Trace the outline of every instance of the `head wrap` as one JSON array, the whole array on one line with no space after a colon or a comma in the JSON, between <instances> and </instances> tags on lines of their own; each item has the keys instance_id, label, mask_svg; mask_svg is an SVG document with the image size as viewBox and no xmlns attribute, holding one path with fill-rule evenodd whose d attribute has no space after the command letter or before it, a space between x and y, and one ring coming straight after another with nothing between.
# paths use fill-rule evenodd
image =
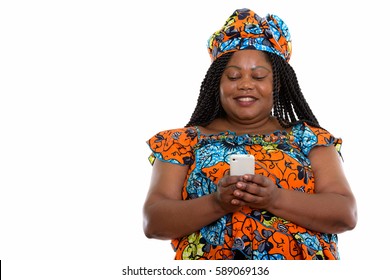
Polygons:
<instances>
[{"instance_id":1,"label":"head wrap","mask_svg":"<svg viewBox=\"0 0 390 280\"><path fill-rule=\"evenodd\" d=\"M278 16L269 14L266 17L262 18L252 11L248 9L237 9L227 20L223 27L212 35L208 41L208 51L213 61L225 53L230 52L247 49L253 49L261 51L265 51L279 55L288 62L290 58L292 49L291 44L290 34L287 26Z\"/></svg>"}]
</instances>

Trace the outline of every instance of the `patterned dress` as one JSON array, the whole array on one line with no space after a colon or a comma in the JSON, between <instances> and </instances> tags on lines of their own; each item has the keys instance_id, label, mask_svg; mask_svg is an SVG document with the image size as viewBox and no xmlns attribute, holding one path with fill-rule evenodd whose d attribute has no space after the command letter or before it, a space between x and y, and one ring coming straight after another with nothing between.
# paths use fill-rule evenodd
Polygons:
<instances>
[{"instance_id":1,"label":"patterned dress","mask_svg":"<svg viewBox=\"0 0 390 280\"><path fill-rule=\"evenodd\" d=\"M255 155L256 165L255 173L264 175L272 179L279 188L315 194L315 183L308 155L313 147L334 145L339 152L342 141L323 129L310 126L305 123L300 123L292 127L291 132L279 131L266 135L237 135L231 131L210 135L202 134L197 127L191 127L162 131L148 140L152 153L149 159L152 164L156 158L169 163L189 166L188 173L182 189L182 196L183 200L195 199L216 191L218 181L229 171L229 156L236 153ZM243 207L240 211L229 214L187 236L172 240L172 245L175 252L175 259L189 260L244 259L256 260L329 259L339 259L337 244L337 235L318 232L306 229L289 221L276 216L266 210Z\"/></svg>"}]
</instances>

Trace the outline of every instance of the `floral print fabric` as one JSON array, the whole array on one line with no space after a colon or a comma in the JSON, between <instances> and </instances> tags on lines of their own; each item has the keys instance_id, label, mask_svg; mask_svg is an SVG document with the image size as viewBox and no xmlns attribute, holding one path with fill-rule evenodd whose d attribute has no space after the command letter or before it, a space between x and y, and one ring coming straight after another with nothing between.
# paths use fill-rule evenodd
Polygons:
<instances>
[{"instance_id":1,"label":"floral print fabric","mask_svg":"<svg viewBox=\"0 0 390 280\"><path fill-rule=\"evenodd\" d=\"M223 27L212 35L208 41L208 51L212 60L214 60L228 52L246 49L253 49L270 52L279 55L288 62L292 53L291 37L287 26L282 19L276 15L268 14L264 17L261 17L250 9L245 8L235 10L233 14L227 19Z\"/></svg>"},{"instance_id":2,"label":"floral print fabric","mask_svg":"<svg viewBox=\"0 0 390 280\"><path fill-rule=\"evenodd\" d=\"M339 152L342 143L341 139L335 137L324 129L310 126L304 123L300 123L292 127L291 132L277 131L268 135L238 135L230 131L213 135L203 135L197 127L190 127L163 131L158 133L147 141L152 151L150 158L151 164L156 159L189 167L187 177L182 190L182 198L185 200L198 198L216 191L218 182L229 170L229 156L234 153L255 155L256 163L255 173L267 176L273 180L278 187L311 194L315 192L314 176L312 172L308 155L315 146L335 146ZM317 232L306 229L263 210L243 207L240 211L226 215L218 220L187 236L172 240L172 245L176 254L174 259L250 259L261 260L304 259L339 259L337 244L337 235Z\"/></svg>"}]
</instances>

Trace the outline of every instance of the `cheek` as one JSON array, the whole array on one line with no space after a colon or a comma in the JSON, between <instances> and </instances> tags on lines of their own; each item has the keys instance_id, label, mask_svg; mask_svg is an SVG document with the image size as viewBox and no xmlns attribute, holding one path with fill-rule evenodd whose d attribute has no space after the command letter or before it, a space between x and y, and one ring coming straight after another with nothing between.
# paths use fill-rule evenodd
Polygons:
<instances>
[{"instance_id":1,"label":"cheek","mask_svg":"<svg viewBox=\"0 0 390 280\"><path fill-rule=\"evenodd\" d=\"M221 85L220 88L220 99L222 104L224 104L225 100L228 98L232 95L232 89L225 85Z\"/></svg>"},{"instance_id":2,"label":"cheek","mask_svg":"<svg viewBox=\"0 0 390 280\"><path fill-rule=\"evenodd\" d=\"M220 89L220 93L219 97L221 106L225 109L226 109L226 91L224 91L221 87Z\"/></svg>"},{"instance_id":3,"label":"cheek","mask_svg":"<svg viewBox=\"0 0 390 280\"><path fill-rule=\"evenodd\" d=\"M232 86L228 86L230 85L226 83L222 83L221 81L220 87L219 90L220 88L220 93L221 97L224 96L229 96L232 91Z\"/></svg>"},{"instance_id":4,"label":"cheek","mask_svg":"<svg viewBox=\"0 0 390 280\"><path fill-rule=\"evenodd\" d=\"M273 100L274 102L273 97L273 93L272 91L264 98L268 101L267 102L272 109L273 106Z\"/></svg>"},{"instance_id":5,"label":"cheek","mask_svg":"<svg viewBox=\"0 0 390 280\"><path fill-rule=\"evenodd\" d=\"M237 86L235 83L230 81L223 75L221 78L219 86L221 97L222 95L227 96L231 95L234 91L236 86Z\"/></svg>"},{"instance_id":6,"label":"cheek","mask_svg":"<svg viewBox=\"0 0 390 280\"><path fill-rule=\"evenodd\" d=\"M261 85L258 89L260 93L261 92L264 98L268 99L270 99L268 98L273 99L273 85L271 84L265 84Z\"/></svg>"},{"instance_id":7,"label":"cheek","mask_svg":"<svg viewBox=\"0 0 390 280\"><path fill-rule=\"evenodd\" d=\"M273 100L273 91L271 87L267 92L266 97L268 99L269 99Z\"/></svg>"}]
</instances>

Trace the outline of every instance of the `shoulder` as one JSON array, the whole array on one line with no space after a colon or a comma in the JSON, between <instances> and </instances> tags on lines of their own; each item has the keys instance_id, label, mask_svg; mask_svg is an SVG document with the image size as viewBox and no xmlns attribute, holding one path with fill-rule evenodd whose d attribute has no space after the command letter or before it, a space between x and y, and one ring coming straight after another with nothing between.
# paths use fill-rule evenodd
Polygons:
<instances>
[{"instance_id":1,"label":"shoulder","mask_svg":"<svg viewBox=\"0 0 390 280\"><path fill-rule=\"evenodd\" d=\"M295 137L301 140L315 139L318 141L326 141L331 142L341 138L337 138L325 128L313 126L308 124L304 122L300 122L292 127L292 132L294 136Z\"/></svg>"},{"instance_id":2,"label":"shoulder","mask_svg":"<svg viewBox=\"0 0 390 280\"><path fill-rule=\"evenodd\" d=\"M296 142L307 156L311 150L315 147L320 146L335 146L339 151L341 146L342 142L341 138L336 137L326 129L310 125L304 122L302 122L295 125L292 129L292 133L294 137L294 142Z\"/></svg>"},{"instance_id":3,"label":"shoulder","mask_svg":"<svg viewBox=\"0 0 390 280\"><path fill-rule=\"evenodd\" d=\"M152 136L147 142L148 145L152 151L152 155L149 159L152 163L155 158L165 161L182 165L187 165L193 163L193 148L198 141L198 130L194 127L186 127L182 128L172 129L161 131Z\"/></svg>"},{"instance_id":4,"label":"shoulder","mask_svg":"<svg viewBox=\"0 0 390 280\"><path fill-rule=\"evenodd\" d=\"M185 128L180 128L164 130L159 132L154 135L148 140L149 144L154 143L159 143L165 141L172 141L179 142L183 141L185 142L192 141L196 139L197 139L198 134L198 130L194 127L183 127Z\"/></svg>"}]
</instances>

